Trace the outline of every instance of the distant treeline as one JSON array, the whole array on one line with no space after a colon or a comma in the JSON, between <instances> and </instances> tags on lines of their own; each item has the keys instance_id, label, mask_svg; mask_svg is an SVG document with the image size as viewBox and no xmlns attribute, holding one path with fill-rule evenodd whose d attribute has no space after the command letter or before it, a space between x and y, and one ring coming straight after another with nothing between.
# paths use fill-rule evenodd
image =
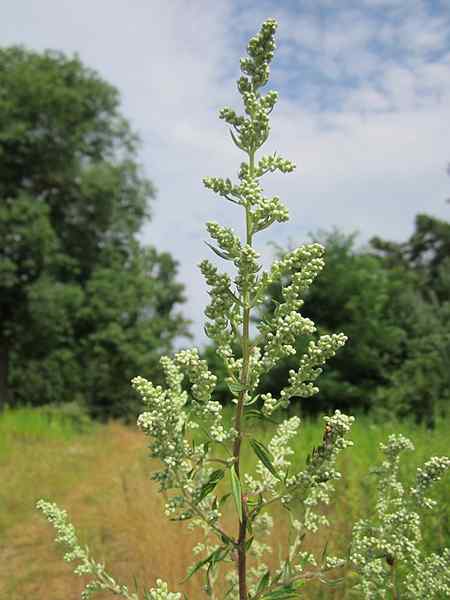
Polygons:
<instances>
[{"instance_id":1,"label":"distant treeline","mask_svg":"<svg viewBox=\"0 0 450 600\"><path fill-rule=\"evenodd\" d=\"M357 249L354 235L347 236L337 231L318 234L312 238L326 247L326 266L307 292L301 313L318 324L320 334L343 331L349 338L346 345L328 365L318 380L319 395L297 401L302 414L314 414L336 408L352 412L376 412L382 418L408 416L432 425L436 416L447 412L450 405L450 223L422 214L416 217L414 234L402 244L375 238L364 248ZM286 383L289 370L298 367L298 357L310 339L300 338L297 343L297 356L285 360L262 381L261 392L270 392L275 397ZM280 297L280 287L272 287L270 301L265 304L258 317L263 319L271 313ZM213 348L208 347L205 354L210 364L220 370L221 366ZM225 402L229 399L225 385L220 387L220 397Z\"/></svg>"}]
</instances>

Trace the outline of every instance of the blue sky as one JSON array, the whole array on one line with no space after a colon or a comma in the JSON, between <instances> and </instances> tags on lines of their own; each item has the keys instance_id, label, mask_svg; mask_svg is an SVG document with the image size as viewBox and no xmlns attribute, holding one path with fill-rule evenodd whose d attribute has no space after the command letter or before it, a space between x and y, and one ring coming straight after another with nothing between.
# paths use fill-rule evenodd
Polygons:
<instances>
[{"instance_id":1,"label":"blue sky","mask_svg":"<svg viewBox=\"0 0 450 600\"><path fill-rule=\"evenodd\" d=\"M300 244L310 232L335 226L347 232L359 231L361 243L375 234L402 241L411 233L415 214L425 212L448 219L450 208L444 201L450 194L450 180L445 173L450 157L450 0L150 0L130 0L126 3L107 0L17 0L0 4L0 45L21 44L36 49L53 48L80 55L81 59L121 90L124 113L141 136L142 146L139 158L146 173L159 190L153 206L154 217L142 233L143 240L171 252L180 263L180 278L186 285L188 302L183 311L192 319L197 340L202 341L202 312L208 298L196 266L208 253L204 223L212 219L241 231L241 213L203 188L201 180L204 175L235 176L242 157L229 139L225 124L216 117L219 109L227 104L240 109L235 81L239 75L239 58L245 54L246 43L268 16L279 20L278 49L273 62L271 86L281 94L272 119L272 134L264 152L276 151L298 164L294 174L268 176L264 181L267 194L277 193L288 206L292 217L288 225L278 225L260 236L258 249L266 262L270 256L269 240L286 245L289 239Z\"/></svg>"}]
</instances>

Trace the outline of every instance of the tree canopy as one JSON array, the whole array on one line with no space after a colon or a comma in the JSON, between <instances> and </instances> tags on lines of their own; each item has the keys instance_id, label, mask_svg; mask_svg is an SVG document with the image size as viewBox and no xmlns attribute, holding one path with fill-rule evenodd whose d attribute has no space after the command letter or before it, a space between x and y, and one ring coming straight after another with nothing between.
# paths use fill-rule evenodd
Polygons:
<instances>
[{"instance_id":1,"label":"tree canopy","mask_svg":"<svg viewBox=\"0 0 450 600\"><path fill-rule=\"evenodd\" d=\"M120 112L119 92L77 58L51 51L38 53L19 47L0 49L0 240L0 403L24 401L35 403L83 398L95 413L102 416L125 414L132 399L127 379L138 372L153 371L158 354L167 351L175 337L186 333L186 321L173 310L183 299L183 288L176 280L176 264L170 256L142 246L137 239L137 234L150 215L150 202L155 196L154 186L143 174L137 160L138 138Z\"/></svg>"}]
</instances>

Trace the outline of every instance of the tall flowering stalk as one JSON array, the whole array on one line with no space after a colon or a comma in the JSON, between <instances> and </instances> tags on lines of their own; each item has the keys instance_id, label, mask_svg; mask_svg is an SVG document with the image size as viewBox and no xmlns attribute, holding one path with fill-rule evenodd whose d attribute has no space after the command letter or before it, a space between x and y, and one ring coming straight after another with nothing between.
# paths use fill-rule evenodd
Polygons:
<instances>
[{"instance_id":1,"label":"tall flowering stalk","mask_svg":"<svg viewBox=\"0 0 450 600\"><path fill-rule=\"evenodd\" d=\"M138 419L138 426L150 439L151 456L162 465L153 476L167 499L165 511L170 520L187 521L189 528L201 528L205 538L192 551L198 558L186 575L203 574L205 598L244 600L280 600L301 597L300 588L312 578L327 582L328 574L346 562L323 554L320 561L304 548L304 540L329 522L319 509L329 502L334 482L341 477L335 466L339 452L352 444L346 438L354 419L337 411L325 419L322 443L309 454L304 469L294 465L291 442L298 433L301 419L294 417L279 421L267 446L253 436L249 423L255 418L273 421L274 412L287 407L291 398L306 398L319 392L315 384L325 362L347 341L343 333L317 336L314 323L301 315L302 296L324 266L324 248L318 244L304 245L290 252L264 272L253 244L256 235L276 222L288 221L288 210L277 196L265 198L260 181L269 171L293 172L295 165L278 155L256 156L270 134L269 116L278 100L276 91L260 92L269 79L269 65L274 54L276 22L270 18L248 45L248 56L240 61L242 74L237 83L245 107L243 116L228 108L221 109L220 116L230 127L232 141L245 155L238 174L238 182L214 177L206 177L203 184L242 211L245 222L245 237L242 241L231 229L213 222L207 223L211 250L222 260L233 263L236 269L234 280L206 259L199 266L209 288L210 302L205 312L207 319L205 331L214 342L227 370L226 382L235 408L232 423L225 424L221 404L213 399L217 379L195 348L160 359L167 385L158 387L140 376L131 382L142 398L145 409ZM93 576L82 595L87 600L94 591L106 590L130 600L138 600L138 595L116 581L81 548L66 514L55 505L40 500L39 507L59 531L57 540L69 548L65 559L81 561L75 572ZM312 339L278 397L257 393L261 378L287 356L295 354L295 339L302 335ZM266 540L274 521L269 508L278 504L290 510L290 537L276 567L270 570L263 560L271 547ZM258 324L259 335L253 340L250 334L251 312L267 299L272 283L283 283L281 300L270 319ZM158 579L156 587L145 593L145 599L178 600L182 594L169 592L166 584ZM245 473L241 459L244 448L255 455L258 464L254 473ZM359 567L364 561L365 545L357 538L352 561ZM421 477L416 490L425 487ZM232 349L241 346L237 356Z\"/></svg>"}]
</instances>

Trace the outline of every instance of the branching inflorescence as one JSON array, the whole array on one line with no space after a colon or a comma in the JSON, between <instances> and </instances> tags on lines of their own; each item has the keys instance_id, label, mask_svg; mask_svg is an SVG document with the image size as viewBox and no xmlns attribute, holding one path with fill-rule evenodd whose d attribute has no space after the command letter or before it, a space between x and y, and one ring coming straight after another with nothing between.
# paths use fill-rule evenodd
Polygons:
<instances>
[{"instance_id":1,"label":"branching inflorescence","mask_svg":"<svg viewBox=\"0 0 450 600\"><path fill-rule=\"evenodd\" d=\"M269 117L279 97L275 91L259 92L269 79L269 65L274 54L276 22L270 18L248 45L248 56L241 60L242 75L237 83L245 107L243 116L228 108L221 109L220 116L229 126L233 142L245 155L236 181L206 176L203 185L241 209L245 220L245 239L241 240L230 228L209 221L210 248L221 259L232 263L237 271L234 279L206 259L199 266L209 288L210 302L206 309L206 332L216 346L227 372L226 382L234 408L234 419L228 425L223 418L222 405L213 399L217 379L195 349L180 351L172 358L162 357L166 386L156 386L139 376L131 382L142 398L145 410L138 418L138 426L151 440L151 456L162 464L153 477L167 497L165 512L170 519L189 522L189 527L201 527L206 539L192 550L200 559L188 570L188 578L197 573L204 575L204 597L246 600L278 600L301 597L300 589L308 579L327 580L328 574L344 564L346 560L324 556L319 560L304 548L304 539L329 523L321 510L330 500L334 482L341 478L336 466L337 455L352 443L347 438L353 419L339 412L325 418L323 440L307 459L303 469L293 460L292 439L299 434L300 419L296 416L279 422L268 445L251 436L250 419L272 419L275 412L287 407L291 398L306 398L319 392L315 382L325 364L347 340L344 334L317 335L314 323L300 313L303 295L324 266L324 248L317 243L301 246L274 263L268 271L263 271L253 244L256 234L273 224L288 221L288 210L277 196L265 198L260 181L268 172L292 173L296 165L276 154L256 158L256 153L269 137ZM381 598L390 585L376 560L403 559L411 546L403 534L395 538L394 527L417 528L416 516L402 513L400 485L396 479L396 451L403 443L402 439L389 440L378 513L383 524L378 536L370 523L357 524L351 560L362 577L361 591L368 598ZM39 507L59 531L57 540L69 548L66 559L82 561L76 572L93 576L82 597L87 598L94 591L105 590L135 600L137 596L118 584L81 549L66 515L54 505L41 501ZM278 397L257 393L262 377L285 357L296 354L295 342L299 335L311 340ZM290 514L290 534L286 552L271 571L263 560L270 548L267 537L274 521L269 508L277 504L297 512ZM272 283L286 283L282 289L282 299L270 319L260 323L257 343L250 336L251 311L267 300ZM441 459L432 459L418 474L417 483L410 495L417 503L430 506L423 492L448 464ZM166 584L160 581L144 597L165 600L181 599L181 594L168 592ZM253 453L258 463L254 474L244 472L241 459L244 448ZM218 585L219 568L223 567L228 590ZM437 569L440 558L428 557L429 570ZM415 564L428 564L415 554L411 559ZM424 584L411 581L408 590ZM234 515L236 526L231 528L229 515ZM223 490L223 483L228 483L228 492Z\"/></svg>"}]
</instances>

